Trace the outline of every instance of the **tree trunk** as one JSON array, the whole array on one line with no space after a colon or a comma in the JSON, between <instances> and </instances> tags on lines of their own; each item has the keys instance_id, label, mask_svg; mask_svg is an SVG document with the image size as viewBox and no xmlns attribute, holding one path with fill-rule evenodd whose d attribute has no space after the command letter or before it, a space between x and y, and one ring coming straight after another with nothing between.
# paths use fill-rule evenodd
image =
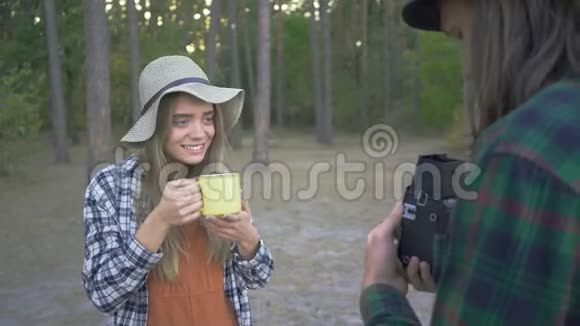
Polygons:
<instances>
[{"instance_id":1,"label":"tree trunk","mask_svg":"<svg viewBox=\"0 0 580 326\"><path fill-rule=\"evenodd\" d=\"M328 0L320 0L320 12L322 31L323 80L322 87L323 94L322 135L322 143L328 145L333 143L333 129L332 122L333 118L332 83L332 62L331 41L330 26L328 10Z\"/></svg>"},{"instance_id":2,"label":"tree trunk","mask_svg":"<svg viewBox=\"0 0 580 326\"><path fill-rule=\"evenodd\" d=\"M84 0L84 21L86 53L85 65L87 70L86 81L86 111L89 149L88 156L88 177L94 172L93 168L98 164L109 159L111 155L112 143L111 113L110 106L109 48L109 32L104 0Z\"/></svg>"},{"instance_id":3,"label":"tree trunk","mask_svg":"<svg viewBox=\"0 0 580 326\"><path fill-rule=\"evenodd\" d=\"M349 2L350 6L348 13L349 13L348 24L346 28L345 37L346 47L348 55L349 68L354 68L352 72L355 76L358 70L357 51L358 51L355 45L355 37L358 33L357 25L358 27L359 23L357 20L357 10L359 6L358 1ZM357 76L354 77L357 78Z\"/></svg>"},{"instance_id":4,"label":"tree trunk","mask_svg":"<svg viewBox=\"0 0 580 326\"><path fill-rule=\"evenodd\" d=\"M404 53L404 48L401 36L401 17L400 13L402 9L400 1L396 0L391 4L393 9L391 13L392 29L391 37L392 57L392 72L391 70L392 80L394 81L392 89L395 94L400 94L403 88L405 78L403 72L403 60L402 53ZM404 30L408 31L410 30L406 29Z\"/></svg>"},{"instance_id":5,"label":"tree trunk","mask_svg":"<svg viewBox=\"0 0 580 326\"><path fill-rule=\"evenodd\" d=\"M323 136L322 133L323 127L322 118L323 110L322 87L322 74L320 52L320 32L319 25L316 20L315 17L316 8L314 6L314 0L310 0L311 15L309 24L310 30L310 44L312 61L311 59L312 82L313 88L312 88L314 104L315 120L315 135L317 142L322 143Z\"/></svg>"},{"instance_id":6,"label":"tree trunk","mask_svg":"<svg viewBox=\"0 0 580 326\"><path fill-rule=\"evenodd\" d=\"M420 42L418 33L416 31L412 31L411 33L413 48L416 53L415 65L414 74L414 83L413 102L414 114L417 122L420 116L421 104L421 97L422 89L421 91L420 68L420 62L419 58L420 46Z\"/></svg>"},{"instance_id":7,"label":"tree trunk","mask_svg":"<svg viewBox=\"0 0 580 326\"><path fill-rule=\"evenodd\" d=\"M248 90L249 88L251 106L255 108L257 99L256 98L256 86L254 72L254 58L252 52L252 46L251 41L249 35L249 24L245 10L246 6L246 0L240 0L242 11L242 34L244 46L244 53L246 70L248 81Z\"/></svg>"},{"instance_id":8,"label":"tree trunk","mask_svg":"<svg viewBox=\"0 0 580 326\"><path fill-rule=\"evenodd\" d=\"M208 33L206 45L207 53L207 74L209 79L211 83L216 83L217 65L217 51L216 47L220 24L221 14L221 0L212 0L211 4L210 23L210 27Z\"/></svg>"},{"instance_id":9,"label":"tree trunk","mask_svg":"<svg viewBox=\"0 0 580 326\"><path fill-rule=\"evenodd\" d=\"M269 164L269 146L268 142L270 126L270 115L271 71L271 5L269 0L259 0L258 5L259 36L258 55L258 84L257 105L255 117L255 137L253 158L255 162L260 162L265 164Z\"/></svg>"},{"instance_id":10,"label":"tree trunk","mask_svg":"<svg viewBox=\"0 0 580 326\"><path fill-rule=\"evenodd\" d=\"M183 27L183 41L186 45L192 43L191 33L192 35L193 18L193 14L196 8L195 1L182 1Z\"/></svg>"},{"instance_id":11,"label":"tree trunk","mask_svg":"<svg viewBox=\"0 0 580 326\"><path fill-rule=\"evenodd\" d=\"M65 105L67 109L67 116L68 136L73 144L76 145L80 144L80 135L79 135L81 131L79 125L79 108L76 107L73 101L73 97L75 92L75 88L76 84L79 81L76 70L74 69L64 67L65 85ZM64 49L64 56L65 58L69 57L69 50Z\"/></svg>"},{"instance_id":12,"label":"tree trunk","mask_svg":"<svg viewBox=\"0 0 580 326\"><path fill-rule=\"evenodd\" d=\"M360 127L363 131L368 125L369 116L368 81L368 12L368 0L363 0L362 3L361 13L362 15L362 42L361 46L362 50L361 63L361 85L360 83L361 103Z\"/></svg>"},{"instance_id":13,"label":"tree trunk","mask_svg":"<svg viewBox=\"0 0 580 326\"><path fill-rule=\"evenodd\" d=\"M462 76L463 74L463 105L464 103L463 113L464 121L462 121L464 125L464 131L466 137L471 137L471 141L475 141L478 123L476 121L477 112L475 110L473 96L473 86L470 72L468 66L464 62Z\"/></svg>"},{"instance_id":14,"label":"tree trunk","mask_svg":"<svg viewBox=\"0 0 580 326\"><path fill-rule=\"evenodd\" d=\"M231 86L237 88L241 88L241 75L239 57L238 30L238 0L230 0L229 3L230 29L231 63L232 67L231 82ZM241 116L238 122L229 133L229 142L234 149L241 148L242 146L243 126L243 122Z\"/></svg>"},{"instance_id":15,"label":"tree trunk","mask_svg":"<svg viewBox=\"0 0 580 326\"><path fill-rule=\"evenodd\" d=\"M132 117L132 123L136 122L140 116L141 112L139 100L138 85L139 63L139 36L137 12L134 0L127 0L127 5L129 37L129 45L130 55L129 59L130 69L130 87L131 95Z\"/></svg>"},{"instance_id":16,"label":"tree trunk","mask_svg":"<svg viewBox=\"0 0 580 326\"><path fill-rule=\"evenodd\" d=\"M392 79L391 66L391 18L391 2L388 0L383 0L382 6L383 6L383 52L383 78L384 114L385 123L389 123L389 116L392 111L391 84Z\"/></svg>"},{"instance_id":17,"label":"tree trunk","mask_svg":"<svg viewBox=\"0 0 580 326\"><path fill-rule=\"evenodd\" d=\"M51 111L53 133L56 158L56 163L68 163L70 160L68 148L67 127L67 118L62 81L62 70L59 51L60 47L57 26L56 12L54 0L43 0L44 8L47 46L49 59L49 73L51 92Z\"/></svg>"},{"instance_id":18,"label":"tree trunk","mask_svg":"<svg viewBox=\"0 0 580 326\"><path fill-rule=\"evenodd\" d=\"M276 15L276 57L276 116L277 126L280 128L284 128L283 117L285 111L284 84L285 86L284 71L284 23L285 13L280 9ZM281 1L278 1L280 5L282 5Z\"/></svg>"},{"instance_id":19,"label":"tree trunk","mask_svg":"<svg viewBox=\"0 0 580 326\"><path fill-rule=\"evenodd\" d=\"M9 31L10 14L10 6L8 1L4 0L0 2L0 40L6 40L8 39Z\"/></svg>"},{"instance_id":20,"label":"tree trunk","mask_svg":"<svg viewBox=\"0 0 580 326\"><path fill-rule=\"evenodd\" d=\"M336 26L336 33L334 34L334 38L333 42L336 42L336 44L341 44L345 39L345 32L346 28L345 24L347 20L345 17L346 12L345 7L347 2L341 1L336 3L335 8L332 15L335 21L334 26Z\"/></svg>"}]
</instances>

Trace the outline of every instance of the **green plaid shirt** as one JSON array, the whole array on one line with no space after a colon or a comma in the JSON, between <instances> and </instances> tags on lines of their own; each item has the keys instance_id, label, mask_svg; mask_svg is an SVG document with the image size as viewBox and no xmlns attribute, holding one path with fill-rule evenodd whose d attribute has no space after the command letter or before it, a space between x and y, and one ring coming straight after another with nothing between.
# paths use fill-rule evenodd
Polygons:
<instances>
[{"instance_id":1,"label":"green plaid shirt","mask_svg":"<svg viewBox=\"0 0 580 326\"><path fill-rule=\"evenodd\" d=\"M477 200L459 202L452 223L451 234L443 263L444 269L438 286L432 320L432 325L580 325L580 75L568 77L544 89L517 109L488 128L478 141L480 150L475 160L483 172L471 187L478 192ZM377 284L364 289L360 298L360 307L365 325L418 325L419 321L402 293L384 284Z\"/></svg>"}]
</instances>

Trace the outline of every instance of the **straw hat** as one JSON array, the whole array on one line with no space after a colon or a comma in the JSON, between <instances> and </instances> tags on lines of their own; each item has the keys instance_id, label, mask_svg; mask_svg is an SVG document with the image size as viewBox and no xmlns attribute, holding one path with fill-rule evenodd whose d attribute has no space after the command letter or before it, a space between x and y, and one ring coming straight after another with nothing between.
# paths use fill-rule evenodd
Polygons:
<instances>
[{"instance_id":1,"label":"straw hat","mask_svg":"<svg viewBox=\"0 0 580 326\"><path fill-rule=\"evenodd\" d=\"M149 63L142 72L139 79L139 95L141 111L141 116L132 127L122 138L121 142L142 142L147 140L154 134L156 127L157 114L160 100L166 94L177 92L184 92L192 95L206 102L218 105L223 113L224 126L227 131L236 124L241 114L245 92L241 89L219 87L211 85L205 73L196 63L186 56L163 56Z\"/></svg>"}]
</instances>

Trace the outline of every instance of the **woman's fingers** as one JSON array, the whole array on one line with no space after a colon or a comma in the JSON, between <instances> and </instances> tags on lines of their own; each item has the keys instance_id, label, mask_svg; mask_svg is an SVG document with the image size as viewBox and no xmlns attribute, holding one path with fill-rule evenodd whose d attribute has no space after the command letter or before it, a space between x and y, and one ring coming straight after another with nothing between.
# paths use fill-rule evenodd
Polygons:
<instances>
[{"instance_id":1,"label":"woman's fingers","mask_svg":"<svg viewBox=\"0 0 580 326\"><path fill-rule=\"evenodd\" d=\"M247 212L250 216L251 214L251 209L248 202L246 200L242 200L242 211Z\"/></svg>"},{"instance_id":2,"label":"woman's fingers","mask_svg":"<svg viewBox=\"0 0 580 326\"><path fill-rule=\"evenodd\" d=\"M182 189L177 189L173 192L175 197L178 198L182 200L199 200L199 202L202 198L202 196L201 192L193 192L189 189L181 188Z\"/></svg>"},{"instance_id":3,"label":"woman's fingers","mask_svg":"<svg viewBox=\"0 0 580 326\"><path fill-rule=\"evenodd\" d=\"M230 240L234 240L235 230L230 229L226 229L220 228L213 224L207 223L206 226L208 230L217 236Z\"/></svg>"},{"instance_id":4,"label":"woman's fingers","mask_svg":"<svg viewBox=\"0 0 580 326\"><path fill-rule=\"evenodd\" d=\"M240 215L230 214L231 215L226 215L222 218L225 220L229 222L235 222L241 220L241 216Z\"/></svg>"},{"instance_id":5,"label":"woman's fingers","mask_svg":"<svg viewBox=\"0 0 580 326\"><path fill-rule=\"evenodd\" d=\"M193 183L188 184L181 189L184 190L192 194L196 194L201 192L200 191L199 185L195 181L194 179Z\"/></svg>"},{"instance_id":6,"label":"woman's fingers","mask_svg":"<svg viewBox=\"0 0 580 326\"><path fill-rule=\"evenodd\" d=\"M201 217L201 213L198 211L195 212L188 216L183 219L182 218L181 224L186 224L194 221L200 218Z\"/></svg>"},{"instance_id":7,"label":"woman's fingers","mask_svg":"<svg viewBox=\"0 0 580 326\"><path fill-rule=\"evenodd\" d=\"M184 218L188 217L192 214L199 211L199 210L202 206L203 205L201 201L196 201L183 207L179 210L179 213L182 218Z\"/></svg>"},{"instance_id":8,"label":"woman's fingers","mask_svg":"<svg viewBox=\"0 0 580 326\"><path fill-rule=\"evenodd\" d=\"M234 228L234 225L236 221L231 221L227 219L218 217L210 217L212 218L207 218L206 221L210 224L212 224L220 228Z\"/></svg>"},{"instance_id":9,"label":"woman's fingers","mask_svg":"<svg viewBox=\"0 0 580 326\"><path fill-rule=\"evenodd\" d=\"M186 187L194 183L196 183L194 179L188 178L180 178L182 179L173 180L168 182L167 185L169 188L173 189L177 189L181 188Z\"/></svg>"}]
</instances>

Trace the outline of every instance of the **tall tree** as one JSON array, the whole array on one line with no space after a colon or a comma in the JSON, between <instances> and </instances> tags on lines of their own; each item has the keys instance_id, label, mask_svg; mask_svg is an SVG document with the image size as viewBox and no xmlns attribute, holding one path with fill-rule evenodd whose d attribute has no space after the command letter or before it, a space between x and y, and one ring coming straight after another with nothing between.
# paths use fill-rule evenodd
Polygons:
<instances>
[{"instance_id":1,"label":"tall tree","mask_svg":"<svg viewBox=\"0 0 580 326\"><path fill-rule=\"evenodd\" d=\"M362 50L361 61L361 71L360 86L361 100L360 125L361 129L365 129L368 125L369 115L369 101L368 97L369 93L368 88L368 68L369 52L368 45L368 22L369 0L363 0L362 3L361 13L362 15L362 42L361 46Z\"/></svg>"},{"instance_id":2,"label":"tall tree","mask_svg":"<svg viewBox=\"0 0 580 326\"><path fill-rule=\"evenodd\" d=\"M217 64L217 40L219 32L220 26L221 12L221 0L212 0L210 10L210 25L207 37L206 45L207 53L207 73L208 77L212 83L215 83Z\"/></svg>"},{"instance_id":3,"label":"tall tree","mask_svg":"<svg viewBox=\"0 0 580 326\"><path fill-rule=\"evenodd\" d=\"M360 24L357 13L360 6L359 1L349 1L348 4L349 8L346 10L348 17L344 19L347 20L347 24L345 33L344 38L347 55L347 62L351 64L352 71L355 81L359 76L359 66L357 62L357 51L355 45L355 35L358 35L359 31L358 28ZM344 6L347 6L347 2L344 2Z\"/></svg>"},{"instance_id":4,"label":"tall tree","mask_svg":"<svg viewBox=\"0 0 580 326\"><path fill-rule=\"evenodd\" d=\"M269 0L259 0L258 5L259 38L258 47L258 83L257 104L254 121L255 129L254 149L253 156L254 161L269 164L269 143L270 121L271 85L271 5Z\"/></svg>"},{"instance_id":5,"label":"tall tree","mask_svg":"<svg viewBox=\"0 0 580 326\"><path fill-rule=\"evenodd\" d=\"M3 0L1 1L0 2L0 40L3 40L8 38L8 37L9 27L8 29L11 14L10 5L9 1Z\"/></svg>"},{"instance_id":6,"label":"tall tree","mask_svg":"<svg viewBox=\"0 0 580 326\"><path fill-rule=\"evenodd\" d=\"M284 66L284 22L285 14L281 8L280 10L276 13L276 120L278 127L284 127L283 118L285 110L284 85L285 85ZM278 3L281 7L283 1L278 1Z\"/></svg>"},{"instance_id":7,"label":"tall tree","mask_svg":"<svg viewBox=\"0 0 580 326\"><path fill-rule=\"evenodd\" d=\"M254 57L252 53L252 44L251 40L249 36L249 27L250 29L248 18L247 19L248 14L245 9L246 9L246 0L240 0L240 3L242 11L242 19L241 23L242 27L242 33L244 48L244 55L245 61L246 71L248 82L248 86L250 94L250 98L252 106L256 107L256 93L255 72L255 68Z\"/></svg>"},{"instance_id":8,"label":"tall tree","mask_svg":"<svg viewBox=\"0 0 580 326\"><path fill-rule=\"evenodd\" d=\"M385 122L388 122L389 116L392 111L392 95L391 87L392 83L391 62L391 50L392 44L391 37L391 1L387 0L383 0L382 5L383 13L382 18L383 16L383 86L384 108L383 107Z\"/></svg>"},{"instance_id":9,"label":"tall tree","mask_svg":"<svg viewBox=\"0 0 580 326\"><path fill-rule=\"evenodd\" d=\"M49 61L49 74L51 93L51 109L53 135L55 148L56 160L57 163L66 163L70 161L68 149L67 128L67 118L64 95L62 84L62 76L60 54L60 47L57 26L56 12L54 0L43 0L46 31L46 37Z\"/></svg>"},{"instance_id":10,"label":"tall tree","mask_svg":"<svg viewBox=\"0 0 580 326\"><path fill-rule=\"evenodd\" d=\"M183 19L183 39L185 44L189 44L192 40L191 38L193 22L193 14L196 8L196 1L182 1L179 9L179 13L180 13Z\"/></svg>"},{"instance_id":11,"label":"tall tree","mask_svg":"<svg viewBox=\"0 0 580 326\"><path fill-rule=\"evenodd\" d=\"M405 49L403 42L404 37L401 34L402 26L400 13L402 9L402 4L400 0L393 0L392 4L391 19L392 33L390 33L391 39L390 43L392 48L391 55L392 68L391 72L393 82L392 87L393 92L397 94L401 93L404 83L405 78L403 70L403 63L404 65L403 54ZM413 32L411 29L404 28L405 31Z\"/></svg>"},{"instance_id":12,"label":"tall tree","mask_svg":"<svg viewBox=\"0 0 580 326\"><path fill-rule=\"evenodd\" d=\"M469 65L463 64L462 78L463 80L463 104L464 120L463 122L465 135L475 138L476 134L477 126L475 122L475 118L476 114L475 109L473 98L473 87L470 70L468 70ZM465 59L465 56L462 57Z\"/></svg>"},{"instance_id":13,"label":"tall tree","mask_svg":"<svg viewBox=\"0 0 580 326\"><path fill-rule=\"evenodd\" d=\"M106 160L110 157L112 146L112 135L110 101L109 51L109 32L104 0L84 0L84 23L86 54L85 64L87 73L86 78L86 111L89 147L88 160L88 177L96 164Z\"/></svg>"},{"instance_id":14,"label":"tall tree","mask_svg":"<svg viewBox=\"0 0 580 326\"><path fill-rule=\"evenodd\" d=\"M138 89L139 60L139 41L138 22L136 4L139 0L127 0L127 11L129 35L129 53L130 75L131 104L132 110L132 122L135 123L140 116L140 109Z\"/></svg>"},{"instance_id":15,"label":"tall tree","mask_svg":"<svg viewBox=\"0 0 580 326\"><path fill-rule=\"evenodd\" d=\"M323 100L322 123L322 144L329 145L333 143L333 127L332 123L333 119L332 81L332 62L331 39L328 0L320 0L320 15L322 34L322 47L323 79L322 86Z\"/></svg>"},{"instance_id":16,"label":"tall tree","mask_svg":"<svg viewBox=\"0 0 580 326\"><path fill-rule=\"evenodd\" d=\"M231 74L231 82L232 87L239 88L241 87L241 75L239 58L238 25L238 0L229 0L229 13L230 41L231 67L232 65ZM229 142L233 148L239 148L242 146L243 122L241 117L238 122L229 133Z\"/></svg>"},{"instance_id":17,"label":"tall tree","mask_svg":"<svg viewBox=\"0 0 580 326\"><path fill-rule=\"evenodd\" d=\"M323 110L322 87L322 76L320 48L320 32L319 25L316 19L316 13L317 11L314 5L315 0L311 0L310 3L311 16L309 22L311 57L312 85L312 89L314 101L315 123L315 135L317 142L322 143L323 136L322 133L323 127L322 118Z\"/></svg>"},{"instance_id":18,"label":"tall tree","mask_svg":"<svg viewBox=\"0 0 580 326\"><path fill-rule=\"evenodd\" d=\"M417 54L414 63L414 69L413 80L414 84L413 91L413 109L415 117L419 118L420 114L421 106L421 98L422 88L420 76L420 59L419 61L420 43L419 34L415 31L411 31L409 35L410 48L414 50Z\"/></svg>"}]
</instances>

